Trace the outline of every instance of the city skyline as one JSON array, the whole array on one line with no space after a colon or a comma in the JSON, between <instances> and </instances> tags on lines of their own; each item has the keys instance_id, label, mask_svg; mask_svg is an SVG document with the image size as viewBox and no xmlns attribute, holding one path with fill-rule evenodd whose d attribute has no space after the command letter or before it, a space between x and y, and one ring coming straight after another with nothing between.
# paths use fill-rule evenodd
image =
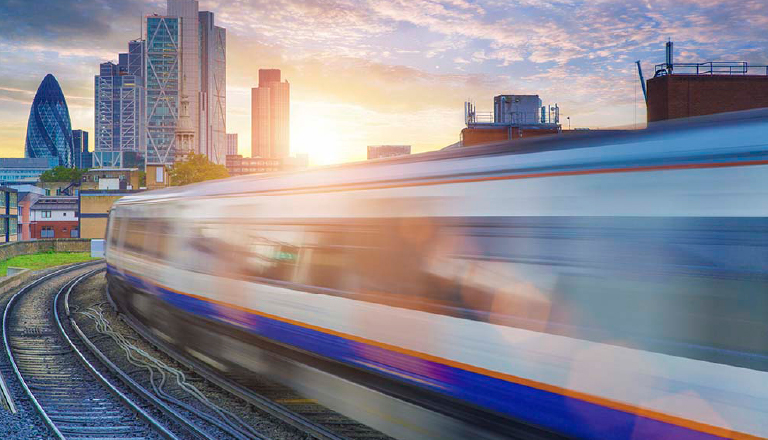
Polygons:
<instances>
[{"instance_id":1,"label":"city skyline","mask_svg":"<svg viewBox=\"0 0 768 440\"><path fill-rule=\"evenodd\" d=\"M677 44L679 63L727 59L767 65L766 36L757 31L768 22L768 5L758 1L658 0L621 2L562 0L545 4L525 0L512 6L499 2L438 1L326 3L290 1L273 3L247 2L219 3L202 1L199 8L215 11L217 24L228 29L227 77L227 132L240 134L241 154L250 146L250 89L256 86L258 68L280 68L293 85L291 153L309 153L316 164L365 159L365 145L408 143L418 152L436 149L455 142L463 125L462 102L471 97L482 111L492 109L492 96L505 93L538 94L547 102L556 102L575 127L605 127L645 122L645 111L633 62L639 58L652 76L653 64L663 62L663 42L672 37ZM164 11L165 1L130 1L90 8L65 1L38 3L33 14L11 9L0 21L6 31L0 39L0 93L0 157L22 157L26 120L37 83L50 72L59 78L71 111L73 126L93 133L93 76L99 63L114 58L127 41L138 37L139 16Z\"/></svg>"}]
</instances>

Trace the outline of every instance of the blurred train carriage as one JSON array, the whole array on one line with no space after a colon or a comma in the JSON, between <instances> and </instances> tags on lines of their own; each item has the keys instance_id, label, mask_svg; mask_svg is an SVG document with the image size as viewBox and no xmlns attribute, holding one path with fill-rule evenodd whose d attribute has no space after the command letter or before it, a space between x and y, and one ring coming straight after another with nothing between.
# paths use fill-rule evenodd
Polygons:
<instances>
[{"instance_id":1,"label":"blurred train carriage","mask_svg":"<svg viewBox=\"0 0 768 440\"><path fill-rule=\"evenodd\" d=\"M621 135L556 137L318 169L302 173L243 177L145 193L121 199L110 213L107 256L110 288L119 306L182 348L191 349L218 367L237 366L268 374L388 434L406 438L477 438L572 436L588 438L725 437L768 437L768 142L768 111L759 110L671 123Z\"/></svg>"}]
</instances>

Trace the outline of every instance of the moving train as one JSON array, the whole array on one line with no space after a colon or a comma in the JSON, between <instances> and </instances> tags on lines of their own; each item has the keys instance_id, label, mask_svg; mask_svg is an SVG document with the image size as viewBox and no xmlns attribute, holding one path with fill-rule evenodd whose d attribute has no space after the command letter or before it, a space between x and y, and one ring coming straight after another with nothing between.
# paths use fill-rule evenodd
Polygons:
<instances>
[{"instance_id":1,"label":"moving train","mask_svg":"<svg viewBox=\"0 0 768 440\"><path fill-rule=\"evenodd\" d=\"M217 369L243 368L270 375L331 407L398 438L546 438L558 436L599 439L768 437L768 109L660 123L638 131L553 136L286 173L246 176L130 195L115 203L109 217L106 254L109 289L119 307L134 314L162 338Z\"/></svg>"}]
</instances>

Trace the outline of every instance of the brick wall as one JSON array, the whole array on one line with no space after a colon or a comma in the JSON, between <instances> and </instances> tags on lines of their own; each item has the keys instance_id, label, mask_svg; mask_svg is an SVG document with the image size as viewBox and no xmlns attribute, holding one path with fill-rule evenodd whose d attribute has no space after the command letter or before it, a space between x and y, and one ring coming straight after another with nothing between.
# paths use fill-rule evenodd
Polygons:
<instances>
[{"instance_id":1,"label":"brick wall","mask_svg":"<svg viewBox=\"0 0 768 440\"><path fill-rule=\"evenodd\" d=\"M668 75L647 80L648 96L647 114L649 123L664 120L768 107L768 76L722 75Z\"/></svg>"},{"instance_id":2,"label":"brick wall","mask_svg":"<svg viewBox=\"0 0 768 440\"><path fill-rule=\"evenodd\" d=\"M76 221L46 221L32 222L30 225L30 231L32 239L40 239L42 236L42 230L44 227L49 228L53 228L54 232L54 238L71 238L71 230L79 228L79 222L75 220Z\"/></svg>"},{"instance_id":3,"label":"brick wall","mask_svg":"<svg viewBox=\"0 0 768 440\"><path fill-rule=\"evenodd\" d=\"M0 260L5 260L14 256L32 254L44 252L90 252L90 239L52 239L46 240L26 241L9 243L0 245Z\"/></svg>"}]
</instances>

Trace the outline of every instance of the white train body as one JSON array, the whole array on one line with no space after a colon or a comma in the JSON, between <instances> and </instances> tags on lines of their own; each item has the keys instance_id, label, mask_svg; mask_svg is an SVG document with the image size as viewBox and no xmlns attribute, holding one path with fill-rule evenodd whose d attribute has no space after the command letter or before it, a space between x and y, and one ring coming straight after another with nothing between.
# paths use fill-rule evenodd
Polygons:
<instances>
[{"instance_id":1,"label":"white train body","mask_svg":"<svg viewBox=\"0 0 768 440\"><path fill-rule=\"evenodd\" d=\"M171 314L152 315L159 305L205 322L247 344L246 334L380 380L369 384L385 395L399 386L459 406L457 417L480 413L494 420L492 435L502 435L505 420L553 433L584 438L641 438L768 437L768 131L768 112L760 111L667 126L614 137L590 136L522 144L549 151L509 154L501 146L467 150L466 154L442 153L265 177L251 176L140 194L120 200L111 211L107 256L111 284L125 296L124 305L151 322ZM258 369L259 362L223 345L193 349L213 365ZM395 425L400 416L388 414Z\"/></svg>"}]
</instances>

